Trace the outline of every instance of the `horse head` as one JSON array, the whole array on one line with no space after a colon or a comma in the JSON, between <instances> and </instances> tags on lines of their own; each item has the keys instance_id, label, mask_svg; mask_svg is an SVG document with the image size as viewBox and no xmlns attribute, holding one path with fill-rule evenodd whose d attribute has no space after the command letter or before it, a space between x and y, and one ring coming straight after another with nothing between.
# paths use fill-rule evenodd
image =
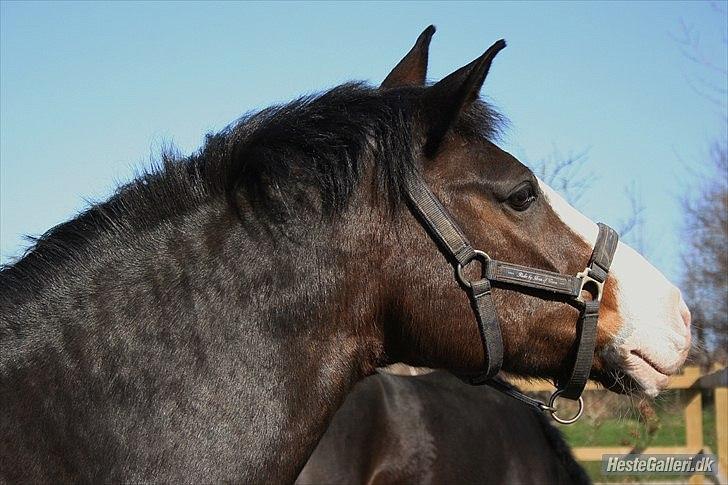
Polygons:
<instances>
[{"instance_id":1,"label":"horse head","mask_svg":"<svg viewBox=\"0 0 728 485\"><path fill-rule=\"evenodd\" d=\"M516 158L498 147L492 139L493 112L477 98L494 58L506 43L499 40L480 57L432 85L425 84L429 45L435 27L430 27L421 34L413 48L388 75L380 88L386 97L397 97L415 110L415 159L430 190L449 212L475 248L485 250L492 258L572 276L582 270L590 259L598 234L598 225L581 214ZM635 250L620 241L614 255L611 270L603 288L591 376L618 391L639 390L653 396L667 384L667 378L682 366L690 346L690 314L679 290ZM483 366L484 354L469 303L453 276L453 270L415 216L398 227L398 237L413 263L400 268L391 287L406 290L394 300L392 312L403 327L388 331L387 350L392 357L418 365L431 365L471 371ZM503 340L504 370L523 375L562 379L576 348L578 308L503 285L492 290Z\"/></svg>"}]
</instances>

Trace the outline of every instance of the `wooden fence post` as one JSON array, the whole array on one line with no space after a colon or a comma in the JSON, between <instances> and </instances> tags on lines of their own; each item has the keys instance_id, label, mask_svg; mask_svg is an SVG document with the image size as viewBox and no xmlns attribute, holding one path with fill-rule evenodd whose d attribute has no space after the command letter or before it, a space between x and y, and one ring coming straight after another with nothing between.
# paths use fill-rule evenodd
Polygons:
<instances>
[{"instance_id":1,"label":"wooden fence post","mask_svg":"<svg viewBox=\"0 0 728 485\"><path fill-rule=\"evenodd\" d=\"M716 432L717 450L714 451L718 457L719 467L721 473L723 477L728 477L728 387L721 386L714 389L716 425Z\"/></svg>"},{"instance_id":2,"label":"wooden fence post","mask_svg":"<svg viewBox=\"0 0 728 485\"><path fill-rule=\"evenodd\" d=\"M687 401L684 410L686 446L690 453L695 453L703 448L702 397L701 389L688 389L683 392L687 392ZM700 369L696 367L690 367L685 369L685 376L697 379L700 375ZM688 482L692 485L703 484L702 475L693 475Z\"/></svg>"},{"instance_id":3,"label":"wooden fence post","mask_svg":"<svg viewBox=\"0 0 728 485\"><path fill-rule=\"evenodd\" d=\"M684 390L682 402L685 426L685 444L674 446L651 446L641 452L649 454L695 454L702 450L715 454L718 458L720 475L719 480L728 476L728 371L715 365L712 372L703 376L699 367L686 367L682 373L671 377L668 388ZM703 439L702 389L714 389L716 421L716 450L706 449ZM572 452L579 461L600 461L604 454L626 454L634 451L628 446L612 446L608 447L575 447ZM548 391L553 388L550 384L543 382L516 381L519 386L529 392ZM694 475L688 482L692 484L701 484L705 481L703 475ZM587 390L595 390L600 388L592 383L587 385Z\"/></svg>"}]
</instances>

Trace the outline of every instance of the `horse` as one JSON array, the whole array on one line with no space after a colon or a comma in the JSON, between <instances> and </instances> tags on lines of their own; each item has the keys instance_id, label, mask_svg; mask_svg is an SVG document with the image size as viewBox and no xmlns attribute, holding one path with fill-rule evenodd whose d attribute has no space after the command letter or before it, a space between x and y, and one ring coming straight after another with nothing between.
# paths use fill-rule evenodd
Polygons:
<instances>
[{"instance_id":1,"label":"horse","mask_svg":"<svg viewBox=\"0 0 728 485\"><path fill-rule=\"evenodd\" d=\"M574 275L583 269L595 247L605 253L598 226L570 206L517 159L496 146L503 118L478 96L492 64L506 42L498 41L478 58L434 84L425 83L432 27L428 27L380 86L350 83L245 116L206 139L201 149L188 156L163 155L161 162L74 218L47 231L23 256L0 271L0 478L9 482L122 481L293 483L353 384L392 362L451 370L464 376L501 369L515 374L560 380L575 372L584 307L599 301L598 321L591 305L588 362L578 358L580 379L590 377L619 392L658 393L684 362L690 342L689 313L678 289L633 249L622 243L610 245L611 269L593 289L579 287L588 277L548 276L548 271ZM487 285L489 280L475 275L486 254L472 248L487 249L489 257L541 269L541 273L518 271L527 278L575 283L569 302L507 284ZM414 185L431 198L429 208L449 217L428 216L451 225L445 236L471 241L453 258L413 206ZM480 334L487 319L489 334Z\"/></svg>"},{"instance_id":2,"label":"horse","mask_svg":"<svg viewBox=\"0 0 728 485\"><path fill-rule=\"evenodd\" d=\"M487 386L469 386L446 371L435 371L424 375L404 376L380 372L359 382L348 396L297 479L297 485L332 483L342 484L413 483L477 483L500 484L546 483L590 483L588 475L573 457L568 446L557 429L549 423L544 414Z\"/></svg>"}]
</instances>

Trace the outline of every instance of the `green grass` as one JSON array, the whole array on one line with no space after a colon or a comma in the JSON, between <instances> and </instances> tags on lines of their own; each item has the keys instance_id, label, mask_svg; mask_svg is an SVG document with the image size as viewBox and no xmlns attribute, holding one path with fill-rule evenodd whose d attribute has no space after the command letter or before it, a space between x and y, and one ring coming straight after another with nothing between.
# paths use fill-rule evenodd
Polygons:
<instances>
[{"instance_id":1,"label":"green grass","mask_svg":"<svg viewBox=\"0 0 728 485\"><path fill-rule=\"evenodd\" d=\"M571 447L596 446L625 446L643 448L650 446L681 446L685 444L685 425L682 411L674 404L656 409L656 416L647 422L638 419L631 413L632 417L592 419L586 418L570 426L560 426L559 428ZM581 462L594 482L610 482L631 483L647 481L679 482L684 483L687 477L663 475L639 475L631 476L601 474L601 462ZM716 453L715 416L713 407L705 405L708 400L704 400L703 417L703 430L704 444Z\"/></svg>"}]
</instances>

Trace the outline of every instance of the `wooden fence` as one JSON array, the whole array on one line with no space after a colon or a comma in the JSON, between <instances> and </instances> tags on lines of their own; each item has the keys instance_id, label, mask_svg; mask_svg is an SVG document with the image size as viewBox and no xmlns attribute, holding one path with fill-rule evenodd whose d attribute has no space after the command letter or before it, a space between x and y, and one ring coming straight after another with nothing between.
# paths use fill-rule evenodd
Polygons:
<instances>
[{"instance_id":1,"label":"wooden fence","mask_svg":"<svg viewBox=\"0 0 728 485\"><path fill-rule=\"evenodd\" d=\"M698 367L686 367L682 373L671 377L668 388L686 390L686 399L682 400L686 441L683 445L663 447L649 447L638 452L647 454L679 454L716 453L718 458L720 474L724 480L728 475L728 369L718 369L703 375ZM714 389L716 438L717 450L712 450L704 445L703 430L702 389ZM603 454L626 454L637 451L629 447L622 446L618 447L575 447L573 451L577 459L584 461L601 461ZM526 392L552 391L553 387L548 382L526 382L517 380L513 382ZM690 478L690 484L703 483L703 476L696 475ZM599 386L590 382L586 389L591 391L605 391Z\"/></svg>"}]
</instances>

